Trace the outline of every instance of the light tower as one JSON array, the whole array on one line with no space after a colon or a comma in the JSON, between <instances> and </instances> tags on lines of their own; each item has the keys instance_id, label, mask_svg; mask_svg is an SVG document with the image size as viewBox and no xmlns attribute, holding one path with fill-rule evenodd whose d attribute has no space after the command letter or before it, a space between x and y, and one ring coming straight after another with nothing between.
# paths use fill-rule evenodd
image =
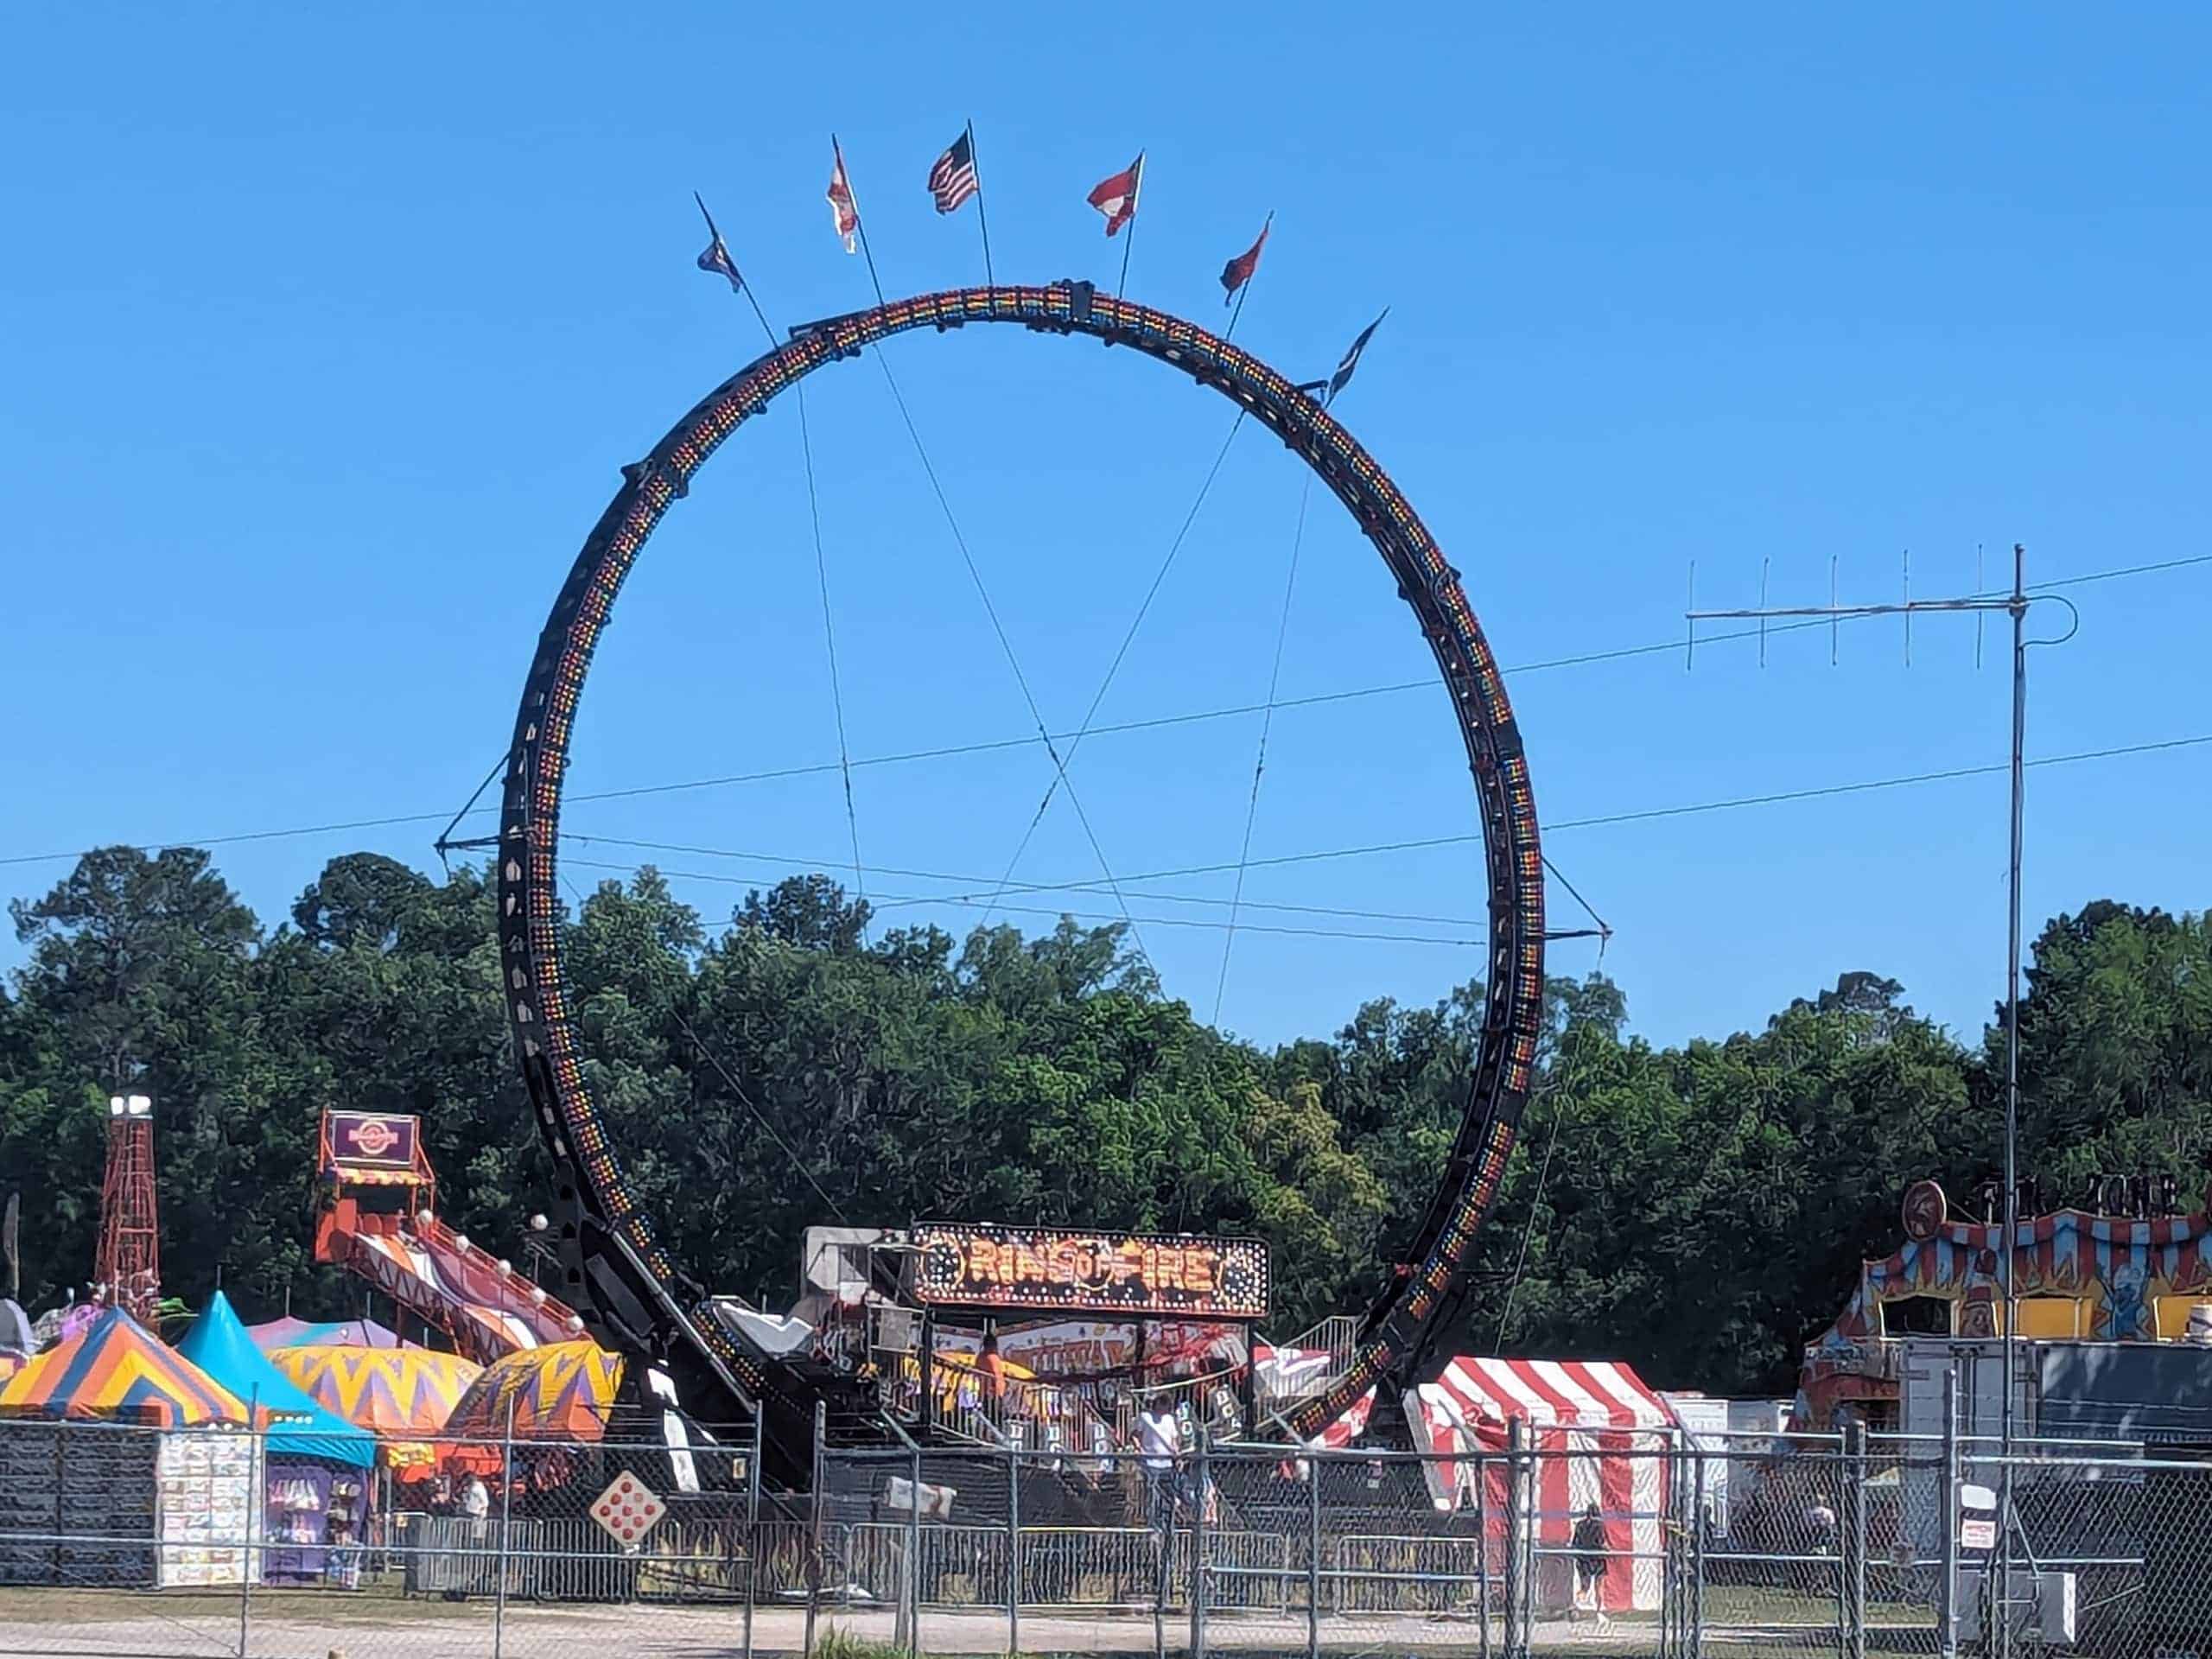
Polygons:
<instances>
[{"instance_id":1,"label":"light tower","mask_svg":"<svg viewBox=\"0 0 2212 1659\"><path fill-rule=\"evenodd\" d=\"M95 1280L109 1305L123 1306L140 1325L153 1327L160 1285L157 1213L154 1170L152 1106L149 1096L132 1094L111 1096L108 1150L103 1189L101 1230L95 1264Z\"/></svg>"}]
</instances>

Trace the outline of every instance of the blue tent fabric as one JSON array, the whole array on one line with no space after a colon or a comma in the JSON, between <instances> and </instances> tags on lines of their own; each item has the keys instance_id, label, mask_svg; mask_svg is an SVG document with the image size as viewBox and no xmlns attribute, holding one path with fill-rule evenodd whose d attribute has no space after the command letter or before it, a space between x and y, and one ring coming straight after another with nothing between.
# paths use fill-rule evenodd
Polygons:
<instances>
[{"instance_id":1,"label":"blue tent fabric","mask_svg":"<svg viewBox=\"0 0 2212 1659\"><path fill-rule=\"evenodd\" d=\"M365 1468L373 1465L377 1448L374 1437L325 1409L276 1369L252 1342L226 1296L219 1290L187 1335L176 1345L176 1351L244 1400L256 1399L263 1408L289 1417L304 1417L307 1421L272 1426L267 1435L267 1451L271 1458L306 1457Z\"/></svg>"}]
</instances>

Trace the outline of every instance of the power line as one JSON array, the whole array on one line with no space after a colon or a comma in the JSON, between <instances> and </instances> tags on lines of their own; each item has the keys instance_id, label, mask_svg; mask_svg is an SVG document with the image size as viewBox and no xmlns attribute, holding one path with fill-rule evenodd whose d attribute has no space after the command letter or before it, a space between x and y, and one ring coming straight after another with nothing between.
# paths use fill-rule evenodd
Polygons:
<instances>
[{"instance_id":1,"label":"power line","mask_svg":"<svg viewBox=\"0 0 2212 1659\"><path fill-rule=\"evenodd\" d=\"M1999 762L1672 805L1637 809L1554 822L1543 826L1549 834L1896 789L2008 772L2009 762ZM1459 833L1294 853L1249 861L1249 868L1279 868L1362 856L1479 844L1480 832ZM574 836L568 839L591 840L641 849L769 863L784 868L826 868L835 861L781 858L767 855L639 839ZM2212 733L2029 759L2026 766L2044 767L2171 751L2212 744ZM1216 862L1139 872L1124 877L1126 884L1230 873L1238 868L1235 862ZM1016 893L1098 891L1094 880L1017 884ZM958 879L910 870L905 874L926 879Z\"/></svg>"},{"instance_id":2,"label":"power line","mask_svg":"<svg viewBox=\"0 0 2212 1659\"><path fill-rule=\"evenodd\" d=\"M813 860L690 844L670 843L622 837L572 835L563 838L583 844L719 859L779 869L835 868ZM879 911L927 903L986 903L996 895L983 893L988 880L977 875L878 865L875 874L916 880L967 884L965 890L932 895L876 895L870 904ZM1400 922L1455 928L1482 928L1488 925L1474 918L1246 899L1245 907L1281 912ZM1231 901L1211 895L1147 892L1124 886L1125 896L1147 902L1224 906ZM1039 891L1090 893L1103 895L1109 891L1094 880L1036 889ZM645 867L634 865L607 865L611 868L635 869ZM732 881L748 882L752 878L729 877Z\"/></svg>"},{"instance_id":3,"label":"power line","mask_svg":"<svg viewBox=\"0 0 2212 1659\"><path fill-rule=\"evenodd\" d=\"M1438 683L1433 677L1230 707L1144 718L1091 727L1089 735L1122 734L1416 691L1434 691ZM208 848L452 821L451 810L438 810L217 835L138 841L131 844L149 852L168 847ZM565 804L628 799L837 772L839 763L831 760L694 779L567 794ZM1026 747L1040 740L1033 734L853 759L854 769L938 760ZM1502 670L1509 677L1677 652L1683 643L1676 639L1534 661ZM2212 553L2084 574L2031 586L2030 594L2211 564ZM93 849L82 848L67 851L0 855L0 867L74 861ZM1759 638L1759 630L1745 628L1699 638L1702 646ZM1769 635L1823 624L1813 621L1767 629ZM1075 735L1065 732L1043 734L1049 742Z\"/></svg>"},{"instance_id":4,"label":"power line","mask_svg":"<svg viewBox=\"0 0 2212 1659\"><path fill-rule=\"evenodd\" d=\"M1429 944L1458 948L1482 948L1487 942L1483 935L1452 937L1263 924L1240 923L1242 931L1335 940ZM1128 922L1130 918L1124 912L1077 912L1058 906L1023 906L1001 903L995 907L1009 912L1107 922ZM944 904L982 910L991 904L988 898L969 895L883 895L883 905ZM664 879L753 887L750 878L708 872L682 871L652 866ZM1221 931L1229 925L1224 920L1206 918L1148 916L1139 918L1148 925ZM634 874L646 867L605 861L567 860L569 866Z\"/></svg>"}]
</instances>

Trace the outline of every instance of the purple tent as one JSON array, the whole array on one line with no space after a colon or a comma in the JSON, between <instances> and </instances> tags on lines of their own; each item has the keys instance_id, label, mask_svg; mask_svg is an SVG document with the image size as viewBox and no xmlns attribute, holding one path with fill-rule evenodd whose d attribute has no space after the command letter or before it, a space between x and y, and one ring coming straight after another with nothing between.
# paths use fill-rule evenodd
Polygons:
<instances>
[{"instance_id":1,"label":"purple tent","mask_svg":"<svg viewBox=\"0 0 2212 1659\"><path fill-rule=\"evenodd\" d=\"M376 1348L394 1348L416 1345L403 1342L395 1332L374 1321L361 1319L337 1322L306 1322L289 1315L246 1328L246 1334L264 1353L285 1346L321 1345Z\"/></svg>"}]
</instances>

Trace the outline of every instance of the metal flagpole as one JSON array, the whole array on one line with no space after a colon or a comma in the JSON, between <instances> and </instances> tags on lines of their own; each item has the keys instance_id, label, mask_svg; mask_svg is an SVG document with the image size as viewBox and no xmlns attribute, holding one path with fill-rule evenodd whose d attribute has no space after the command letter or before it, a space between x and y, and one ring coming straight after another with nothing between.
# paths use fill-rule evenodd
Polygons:
<instances>
[{"instance_id":1,"label":"metal flagpole","mask_svg":"<svg viewBox=\"0 0 2212 1659\"><path fill-rule=\"evenodd\" d=\"M1223 337L1225 341L1232 339L1249 290L1256 278L1256 265L1252 274L1237 289L1231 315ZM1262 245L1271 227L1273 213L1271 209L1263 225L1261 238Z\"/></svg>"},{"instance_id":2,"label":"metal flagpole","mask_svg":"<svg viewBox=\"0 0 2212 1659\"><path fill-rule=\"evenodd\" d=\"M995 286L985 204L985 192L981 181L980 165L973 134L973 124L971 118L967 124L966 131L969 149L971 168L975 170L979 225L986 267L987 286Z\"/></svg>"},{"instance_id":3,"label":"metal flagpole","mask_svg":"<svg viewBox=\"0 0 2212 1659\"><path fill-rule=\"evenodd\" d=\"M1123 248L1123 255L1116 289L1117 301L1124 295L1138 213L1141 204L1142 178L1145 166L1145 153L1141 151L1135 166L1135 177L1132 185L1130 211Z\"/></svg>"}]
</instances>

